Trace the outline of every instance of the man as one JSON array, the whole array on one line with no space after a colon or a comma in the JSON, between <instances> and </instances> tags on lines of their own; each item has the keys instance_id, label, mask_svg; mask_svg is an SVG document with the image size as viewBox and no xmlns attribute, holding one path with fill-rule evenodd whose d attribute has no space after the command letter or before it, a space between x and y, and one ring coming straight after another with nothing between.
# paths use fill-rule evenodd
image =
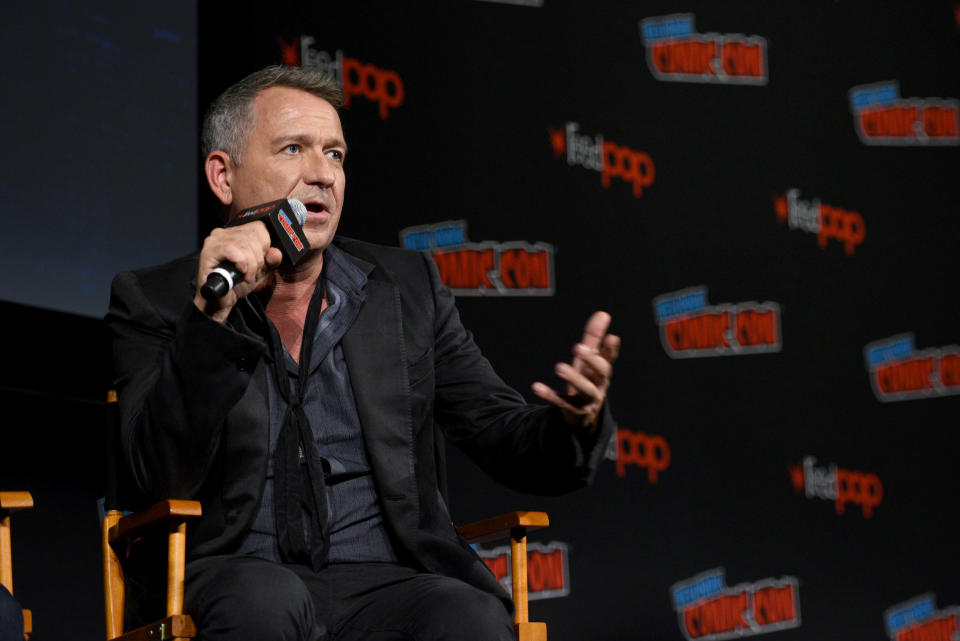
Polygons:
<instances>
[{"instance_id":1,"label":"man","mask_svg":"<svg viewBox=\"0 0 960 641\"><path fill-rule=\"evenodd\" d=\"M141 490L151 497L197 498L205 511L189 532L186 604L205 639L512 639L508 599L490 572L453 528L440 488L435 425L494 477L522 492L559 493L587 484L614 425L604 402L620 340L606 333L610 317L600 311L589 320L572 364L557 364L556 374L568 384L564 396L537 382L532 391L551 405L530 407L498 378L460 323L450 292L441 284L433 262L422 254L335 237L344 198L346 145L339 119L340 93L330 80L309 69L267 67L227 90L213 105L204 126L206 180L228 215L279 198L299 198L309 211L303 228L312 252L294 267L280 267L281 257L261 222L214 230L198 255L116 277L108 322L114 334L114 363L120 402L124 453ZM210 272L227 259L243 273L243 281L222 298L208 302L198 292Z\"/></svg>"}]
</instances>

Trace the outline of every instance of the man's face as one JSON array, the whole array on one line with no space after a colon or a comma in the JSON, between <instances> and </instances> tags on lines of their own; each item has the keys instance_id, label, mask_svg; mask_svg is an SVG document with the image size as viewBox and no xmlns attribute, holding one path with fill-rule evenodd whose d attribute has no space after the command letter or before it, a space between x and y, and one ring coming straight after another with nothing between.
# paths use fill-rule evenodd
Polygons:
<instances>
[{"instance_id":1,"label":"man's face","mask_svg":"<svg viewBox=\"0 0 960 641\"><path fill-rule=\"evenodd\" d=\"M301 90L285 87L271 87L258 94L253 103L253 127L249 135L242 165L231 164L231 190L230 215L253 206L282 198L296 198L303 202L309 214L303 228L312 248L323 249L332 241L338 225L344 197L345 179L343 164L346 153L346 146L339 117L335 109L326 100Z\"/></svg>"}]
</instances>

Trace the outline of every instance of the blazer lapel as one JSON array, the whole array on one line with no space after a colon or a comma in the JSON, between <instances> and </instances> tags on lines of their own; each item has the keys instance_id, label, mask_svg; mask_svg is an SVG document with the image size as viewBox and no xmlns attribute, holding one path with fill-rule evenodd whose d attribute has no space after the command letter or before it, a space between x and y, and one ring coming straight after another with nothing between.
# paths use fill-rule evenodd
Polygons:
<instances>
[{"instance_id":1,"label":"blazer lapel","mask_svg":"<svg viewBox=\"0 0 960 641\"><path fill-rule=\"evenodd\" d=\"M371 279L367 283L365 300L355 321L342 340L342 344L369 460L386 515L396 532L415 532L418 526L419 509L414 468L413 430L409 404L409 384L399 289L390 283Z\"/></svg>"}]
</instances>

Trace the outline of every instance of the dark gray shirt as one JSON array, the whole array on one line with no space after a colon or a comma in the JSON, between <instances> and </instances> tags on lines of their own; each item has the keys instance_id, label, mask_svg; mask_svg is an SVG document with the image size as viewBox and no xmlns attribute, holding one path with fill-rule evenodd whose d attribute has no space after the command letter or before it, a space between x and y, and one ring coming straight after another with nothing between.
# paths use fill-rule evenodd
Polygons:
<instances>
[{"instance_id":1,"label":"dark gray shirt","mask_svg":"<svg viewBox=\"0 0 960 641\"><path fill-rule=\"evenodd\" d=\"M365 298L366 275L340 251L330 245L324 252L328 306L320 316L310 358L304 406L319 453L331 465L326 484L330 548L328 558L330 563L355 562L398 562L383 520L363 440L348 370L340 342L354 321ZM273 457L287 407L268 361L269 455L262 499L255 518L237 553L277 561L281 560L277 543L274 515ZM253 324L273 333L272 340L280 340L276 330L266 317L257 301L251 301L245 312L258 314L259 323ZM296 386L299 375L298 365L284 349L286 379L282 384ZM268 350L265 358L272 362L273 354Z\"/></svg>"}]
</instances>

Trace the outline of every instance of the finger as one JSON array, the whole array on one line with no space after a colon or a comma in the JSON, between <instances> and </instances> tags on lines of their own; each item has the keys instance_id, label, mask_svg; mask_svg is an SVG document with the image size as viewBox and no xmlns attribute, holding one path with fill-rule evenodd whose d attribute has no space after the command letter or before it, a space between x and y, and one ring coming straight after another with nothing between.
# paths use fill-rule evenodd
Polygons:
<instances>
[{"instance_id":1,"label":"finger","mask_svg":"<svg viewBox=\"0 0 960 641\"><path fill-rule=\"evenodd\" d=\"M619 336L608 334L604 340L599 353L612 365L617 359L619 355L621 340Z\"/></svg>"},{"instance_id":2,"label":"finger","mask_svg":"<svg viewBox=\"0 0 960 641\"><path fill-rule=\"evenodd\" d=\"M265 256L265 262L268 268L274 268L280 265L283 259L283 255L280 249L272 246L267 252Z\"/></svg>"},{"instance_id":3,"label":"finger","mask_svg":"<svg viewBox=\"0 0 960 641\"><path fill-rule=\"evenodd\" d=\"M601 346L602 342L610 323L610 315L602 311L598 311L591 315L585 326L581 343L592 349L597 349ZM576 356L573 361L574 367L580 368L582 364Z\"/></svg>"},{"instance_id":4,"label":"finger","mask_svg":"<svg viewBox=\"0 0 960 641\"><path fill-rule=\"evenodd\" d=\"M588 413L583 407L574 405L565 398L561 396L554 390L548 386L540 382L536 382L532 384L531 388L535 395L554 406L577 415L584 415Z\"/></svg>"},{"instance_id":5,"label":"finger","mask_svg":"<svg viewBox=\"0 0 960 641\"><path fill-rule=\"evenodd\" d=\"M597 311L591 315L584 328L583 338L581 342L592 348L599 348L611 322L611 317L607 312L601 311Z\"/></svg>"},{"instance_id":6,"label":"finger","mask_svg":"<svg viewBox=\"0 0 960 641\"><path fill-rule=\"evenodd\" d=\"M568 384L568 395L572 397L579 397L587 399L583 404L587 404L591 402L602 402L604 394L596 384L572 366L565 363L558 363L555 369L555 373Z\"/></svg>"},{"instance_id":7,"label":"finger","mask_svg":"<svg viewBox=\"0 0 960 641\"><path fill-rule=\"evenodd\" d=\"M208 238L209 244L209 257L216 265L223 260L230 260L244 275L244 280L250 282L251 276L255 276L263 264L265 255L270 248L270 239L269 234L262 222L258 221L256 223L227 228L221 228L213 230ZM207 241L204 248L207 249Z\"/></svg>"},{"instance_id":8,"label":"finger","mask_svg":"<svg viewBox=\"0 0 960 641\"><path fill-rule=\"evenodd\" d=\"M270 247L269 242L269 235L265 230L262 223L249 225L250 228L244 236L246 247L250 257L250 263L247 270L248 282L254 282L259 278L264 266L266 259L266 255L269 251Z\"/></svg>"},{"instance_id":9,"label":"finger","mask_svg":"<svg viewBox=\"0 0 960 641\"><path fill-rule=\"evenodd\" d=\"M239 242L242 238L258 249L263 254L270 248L271 240L269 232L265 224L261 221L256 221L252 223L223 228L222 231L229 235L229 239L233 242Z\"/></svg>"},{"instance_id":10,"label":"finger","mask_svg":"<svg viewBox=\"0 0 960 641\"><path fill-rule=\"evenodd\" d=\"M612 372L612 365L610 361L598 351L581 344L574 345L574 353L580 358L580 367L575 368L595 382L611 377Z\"/></svg>"}]
</instances>

